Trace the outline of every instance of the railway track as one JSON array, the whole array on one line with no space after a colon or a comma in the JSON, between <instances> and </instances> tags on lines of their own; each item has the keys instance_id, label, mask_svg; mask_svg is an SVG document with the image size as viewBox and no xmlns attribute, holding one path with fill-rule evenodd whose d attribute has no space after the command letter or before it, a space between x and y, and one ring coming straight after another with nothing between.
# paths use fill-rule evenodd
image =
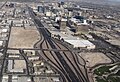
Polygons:
<instances>
[{"instance_id":1,"label":"railway track","mask_svg":"<svg viewBox=\"0 0 120 82\"><path fill-rule=\"evenodd\" d=\"M69 62L73 68L75 70L78 77L80 78L87 78L87 79L82 79L83 81L85 81L85 82L89 82L88 77L85 77L79 66L77 61L76 62L75 53L72 53L72 51L70 51L68 47L65 46L64 44L61 43L59 41L55 41L53 40L53 41L56 44L56 46L58 46L59 47L59 49L62 49L64 47L66 49L69 51L68 53L67 52L62 52L62 56L66 56L64 58L66 58L67 60ZM61 48L60 45L63 46L63 47ZM59 44L57 44L58 42ZM68 56L67 54L69 54ZM69 57L71 55L71 57ZM71 58L71 57L73 57ZM72 61L72 60L74 60ZM78 71L78 70L80 70ZM85 66L85 65L84 66ZM85 69L85 68L84 68ZM87 72L87 71L86 72Z\"/></svg>"},{"instance_id":2,"label":"railway track","mask_svg":"<svg viewBox=\"0 0 120 82\"><path fill-rule=\"evenodd\" d=\"M60 69L62 68L58 66L60 65L58 65L49 58L47 54L46 55L44 51L42 51L42 55L43 53L45 57L41 56L41 57L47 61L48 61L49 59L49 65L55 69L56 69L58 73L58 70L60 74L63 75L62 78L63 81L67 80L62 71L64 70ZM42 45L45 41L46 45L47 43L44 39L43 35L40 35L41 38L35 45L36 48L37 44L41 46L39 47L42 48ZM47 48L50 48L48 46L47 44ZM54 55L53 58L55 58ZM57 61L57 60L56 59L56 61ZM58 64L59 64L59 63L58 62ZM47 63L48 63L48 62L47 62Z\"/></svg>"},{"instance_id":3,"label":"railway track","mask_svg":"<svg viewBox=\"0 0 120 82\"><path fill-rule=\"evenodd\" d=\"M43 27L41 28L37 28L40 34L41 32L42 36L42 39L43 37L42 42L41 40L39 44L39 41L37 47L39 47L43 49L45 47L42 45L46 45L46 48L56 49L57 50L62 48L59 46L63 46L65 50L66 48L67 52L67 53L62 51L41 51L40 56L41 54L44 60L45 60L53 67L57 70L58 70L61 75L61 76L63 80L63 82L89 82L88 78L86 77L85 76L82 71L78 64L78 63L75 57L77 57L73 55L76 55L72 53L68 48L64 46L60 43L59 44L60 45L57 45L58 43L51 38L48 30L46 29L48 28L42 28L45 26L41 23L40 19L36 19L36 17L35 16L31 14L33 16L32 18L34 19L34 23L39 27ZM73 57L70 59L68 55L68 54L69 52L70 57ZM71 60L72 58L73 60L72 62ZM49 54L47 53L49 52Z\"/></svg>"},{"instance_id":4,"label":"railway track","mask_svg":"<svg viewBox=\"0 0 120 82\"><path fill-rule=\"evenodd\" d=\"M44 56L50 61L52 66L55 68L56 68L57 72L58 70L62 76L64 82L65 81L69 78L67 77L68 78L64 77L67 76L62 72L67 72L63 70L63 68L59 62L56 58L52 53L50 50L49 54L51 55L46 54L43 50L43 52ZM54 62L51 58L50 60L50 55L54 58ZM44 42L48 45L47 42L46 41ZM47 47L50 48L48 46ZM69 82L69 81L68 80L68 82Z\"/></svg>"},{"instance_id":5,"label":"railway track","mask_svg":"<svg viewBox=\"0 0 120 82\"><path fill-rule=\"evenodd\" d=\"M53 66L54 64L54 68L55 68L59 71L60 71L61 74L63 79L64 79L64 82L70 82L73 81L69 79L72 79L70 77L66 77L67 75L67 73L63 67L53 54L52 54L50 50L50 53L52 57L53 57L55 61L53 62L54 61L49 58L51 56L47 54L43 51L42 52L46 58L43 59L47 60L45 59L49 60L49 63L50 61ZM47 48L50 48L48 46L49 44L45 41L47 40L43 40L43 41L40 46L42 49L43 42L45 42L47 44ZM57 63L57 64L56 65L56 63Z\"/></svg>"},{"instance_id":6,"label":"railway track","mask_svg":"<svg viewBox=\"0 0 120 82\"><path fill-rule=\"evenodd\" d=\"M82 73L83 75L82 71L80 75L80 72L78 70L78 66L77 69L66 55L67 54L63 53L66 57L67 61L69 61L70 65L74 68L72 70L71 68L68 64L63 57L60 52L54 52L58 59L58 61L54 56L52 57L56 60L57 64L59 64L60 67L62 67L62 73L63 72L67 74L65 75L68 81L69 82L86 82L86 79L83 79L86 77L83 77L83 76ZM42 28L38 28L40 29L40 33L41 31L43 35L45 40L48 41L48 42L52 49L57 49L55 45L54 44L53 40L48 36L50 35L47 35L46 30L48 29L44 28L46 29ZM45 56L45 53L44 54ZM76 62L75 63L76 65ZM61 65L62 63L62 66Z\"/></svg>"}]
</instances>

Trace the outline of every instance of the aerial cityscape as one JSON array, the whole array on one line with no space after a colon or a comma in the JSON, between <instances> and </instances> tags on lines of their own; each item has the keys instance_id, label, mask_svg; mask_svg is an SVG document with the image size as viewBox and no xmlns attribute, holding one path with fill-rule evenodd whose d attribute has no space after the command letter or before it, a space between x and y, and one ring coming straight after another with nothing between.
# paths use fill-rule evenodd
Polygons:
<instances>
[{"instance_id":1,"label":"aerial cityscape","mask_svg":"<svg viewBox=\"0 0 120 82\"><path fill-rule=\"evenodd\" d=\"M12 0L8 1L1 1L0 4L0 82L120 82L120 6L117 4L120 4L120 0L116 0L115 3L107 3L107 1L114 2L111 0L103 0L103 2L100 0L85 0L80 0L82 1L76 0L35 0L25 1L23 0L19 1Z\"/></svg>"}]
</instances>

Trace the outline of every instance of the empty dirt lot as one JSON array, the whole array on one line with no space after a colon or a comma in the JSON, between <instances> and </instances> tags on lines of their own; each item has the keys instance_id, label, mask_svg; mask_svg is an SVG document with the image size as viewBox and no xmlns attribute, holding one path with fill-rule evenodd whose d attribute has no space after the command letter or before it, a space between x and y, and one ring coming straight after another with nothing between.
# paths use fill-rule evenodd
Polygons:
<instances>
[{"instance_id":1,"label":"empty dirt lot","mask_svg":"<svg viewBox=\"0 0 120 82\"><path fill-rule=\"evenodd\" d=\"M92 67L98 64L105 63L110 63L111 61L105 54L97 52L88 52L84 53L85 52L81 53L80 52L80 56L84 58L86 62L86 66L91 67Z\"/></svg>"},{"instance_id":2,"label":"empty dirt lot","mask_svg":"<svg viewBox=\"0 0 120 82\"><path fill-rule=\"evenodd\" d=\"M11 32L9 43L8 47L11 48L33 48L34 44L39 40L39 33L36 28L32 29L26 29L18 27L12 27Z\"/></svg>"}]
</instances>

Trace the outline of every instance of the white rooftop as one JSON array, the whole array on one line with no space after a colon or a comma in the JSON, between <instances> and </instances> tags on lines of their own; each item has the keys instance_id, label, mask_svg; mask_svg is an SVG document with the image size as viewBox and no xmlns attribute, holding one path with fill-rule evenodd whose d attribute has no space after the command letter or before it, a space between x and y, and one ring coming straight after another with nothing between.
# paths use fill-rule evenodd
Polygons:
<instances>
[{"instance_id":1,"label":"white rooftop","mask_svg":"<svg viewBox=\"0 0 120 82\"><path fill-rule=\"evenodd\" d=\"M68 40L64 39L65 41L73 45L75 49L76 48L78 47L87 48L92 48L90 49L95 48L95 45L94 44L87 40L82 40L84 39L80 40Z\"/></svg>"},{"instance_id":2,"label":"white rooftop","mask_svg":"<svg viewBox=\"0 0 120 82\"><path fill-rule=\"evenodd\" d=\"M4 45L3 44L3 41L0 41L0 46Z\"/></svg>"},{"instance_id":3,"label":"white rooftop","mask_svg":"<svg viewBox=\"0 0 120 82\"><path fill-rule=\"evenodd\" d=\"M2 32L7 32L9 30L7 29L2 29Z\"/></svg>"},{"instance_id":4,"label":"white rooftop","mask_svg":"<svg viewBox=\"0 0 120 82\"><path fill-rule=\"evenodd\" d=\"M63 18L60 20L66 22L68 20Z\"/></svg>"}]
</instances>

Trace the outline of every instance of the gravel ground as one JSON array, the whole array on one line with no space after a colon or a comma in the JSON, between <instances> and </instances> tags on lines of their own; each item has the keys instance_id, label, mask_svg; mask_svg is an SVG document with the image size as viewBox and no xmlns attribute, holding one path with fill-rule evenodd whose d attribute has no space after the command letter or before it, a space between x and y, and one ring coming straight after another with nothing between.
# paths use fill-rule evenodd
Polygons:
<instances>
[{"instance_id":1,"label":"gravel ground","mask_svg":"<svg viewBox=\"0 0 120 82\"><path fill-rule=\"evenodd\" d=\"M112 61L106 56L105 55L105 54L97 52L96 53L88 52L86 53L80 53L81 56L85 59L86 63L86 64L88 67L92 67L97 64L104 63L110 63Z\"/></svg>"},{"instance_id":2,"label":"gravel ground","mask_svg":"<svg viewBox=\"0 0 120 82\"><path fill-rule=\"evenodd\" d=\"M33 48L34 44L39 40L39 34L37 30L38 29L27 29L15 27L13 27L11 31L11 33L8 47L13 48Z\"/></svg>"},{"instance_id":3,"label":"gravel ground","mask_svg":"<svg viewBox=\"0 0 120 82\"><path fill-rule=\"evenodd\" d=\"M26 64L25 60L14 60L14 69L26 69Z\"/></svg>"}]
</instances>

